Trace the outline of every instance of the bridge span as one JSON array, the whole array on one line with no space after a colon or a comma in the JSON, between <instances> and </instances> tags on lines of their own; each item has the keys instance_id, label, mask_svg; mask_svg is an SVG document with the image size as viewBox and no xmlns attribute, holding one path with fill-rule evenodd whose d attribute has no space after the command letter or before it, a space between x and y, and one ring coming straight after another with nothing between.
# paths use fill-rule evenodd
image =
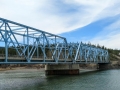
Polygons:
<instances>
[{"instance_id":1,"label":"bridge span","mask_svg":"<svg viewBox=\"0 0 120 90\"><path fill-rule=\"evenodd\" d=\"M18 23L8 20L1 18L0 19L0 49L1 53L0 58L0 64L72 64L91 63L109 63L109 58L108 51L89 44L85 44L81 42L79 43L68 43L65 37L63 37L53 34L40 30L35 28Z\"/></svg>"}]
</instances>

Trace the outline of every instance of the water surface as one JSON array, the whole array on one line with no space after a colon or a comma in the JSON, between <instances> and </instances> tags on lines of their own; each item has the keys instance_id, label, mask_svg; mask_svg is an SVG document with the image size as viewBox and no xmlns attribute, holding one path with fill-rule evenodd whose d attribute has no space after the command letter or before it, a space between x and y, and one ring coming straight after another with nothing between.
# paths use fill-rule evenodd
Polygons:
<instances>
[{"instance_id":1,"label":"water surface","mask_svg":"<svg viewBox=\"0 0 120 90\"><path fill-rule=\"evenodd\" d=\"M97 71L86 73L81 73L80 75L66 76L45 76L44 71L45 70L40 71L42 70L29 69L25 69L27 70L16 70L4 71L0 71L0 90L120 90L120 70L111 70L101 71Z\"/></svg>"}]
</instances>

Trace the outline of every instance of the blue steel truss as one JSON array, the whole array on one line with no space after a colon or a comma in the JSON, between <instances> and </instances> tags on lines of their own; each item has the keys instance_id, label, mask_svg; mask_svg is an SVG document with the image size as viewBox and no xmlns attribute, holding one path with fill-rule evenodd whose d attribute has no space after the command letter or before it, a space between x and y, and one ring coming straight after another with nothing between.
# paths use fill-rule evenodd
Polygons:
<instances>
[{"instance_id":1,"label":"blue steel truss","mask_svg":"<svg viewBox=\"0 0 120 90\"><path fill-rule=\"evenodd\" d=\"M109 63L108 55L108 51L91 45L80 43L67 43L67 42L66 38L53 34L37 29L24 25L8 20L1 18L0 19L0 45L5 49L4 51L5 53L0 55L0 64L29 64L27 63L35 64L39 63L40 64L48 64L67 63L71 63L69 64L76 63ZM11 49L15 51L15 54L11 54L12 52L8 51Z\"/></svg>"}]
</instances>

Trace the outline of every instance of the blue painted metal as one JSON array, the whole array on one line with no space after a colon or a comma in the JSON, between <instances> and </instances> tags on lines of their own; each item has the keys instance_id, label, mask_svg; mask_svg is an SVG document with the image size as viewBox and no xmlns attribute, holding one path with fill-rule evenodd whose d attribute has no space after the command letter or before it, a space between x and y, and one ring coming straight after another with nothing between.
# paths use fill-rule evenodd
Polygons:
<instances>
[{"instance_id":1,"label":"blue painted metal","mask_svg":"<svg viewBox=\"0 0 120 90\"><path fill-rule=\"evenodd\" d=\"M108 56L108 51L88 44L80 43L67 43L67 42L66 38L53 34L37 29L24 25L8 20L1 18L0 19L0 43L2 42L5 44L0 44L0 45L5 47L5 53L4 55L0 55L0 64L39 64L37 63L45 64L49 64L66 63L70 63L68 64L75 63L109 63L109 58L108 60L109 54ZM11 54L9 51L10 48L14 49L16 53L15 55L11 55Z\"/></svg>"}]
</instances>

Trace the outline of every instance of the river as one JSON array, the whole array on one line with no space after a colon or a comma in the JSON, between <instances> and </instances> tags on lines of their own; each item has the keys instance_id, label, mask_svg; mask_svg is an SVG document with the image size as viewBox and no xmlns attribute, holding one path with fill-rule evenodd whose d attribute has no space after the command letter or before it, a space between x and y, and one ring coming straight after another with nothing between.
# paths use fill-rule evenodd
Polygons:
<instances>
[{"instance_id":1,"label":"river","mask_svg":"<svg viewBox=\"0 0 120 90\"><path fill-rule=\"evenodd\" d=\"M4 71L0 71L0 90L120 90L120 69L114 70L97 71L87 72L83 72L79 75L75 75L69 76L70 75L64 76L45 76L44 71L45 70L29 69L20 69L16 70L12 70Z\"/></svg>"}]
</instances>

